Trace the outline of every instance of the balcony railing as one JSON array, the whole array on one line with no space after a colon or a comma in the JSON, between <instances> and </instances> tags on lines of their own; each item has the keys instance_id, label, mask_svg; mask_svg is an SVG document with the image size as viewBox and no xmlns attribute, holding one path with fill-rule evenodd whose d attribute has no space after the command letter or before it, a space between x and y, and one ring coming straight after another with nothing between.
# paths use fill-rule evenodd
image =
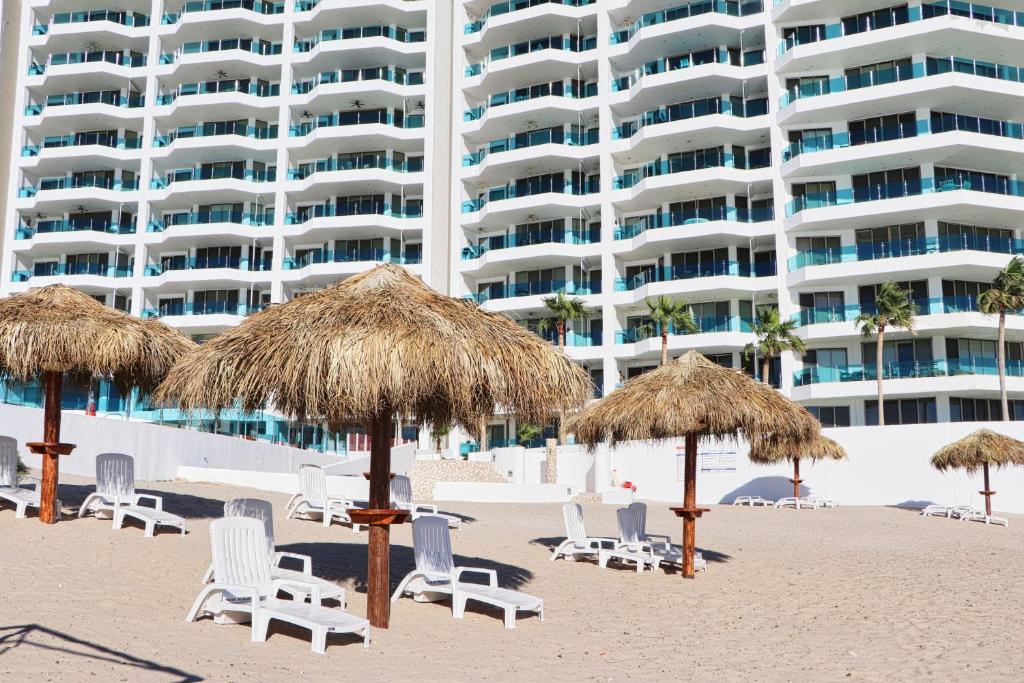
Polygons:
<instances>
[{"instance_id":1,"label":"balcony railing","mask_svg":"<svg viewBox=\"0 0 1024 683\"><path fill-rule=\"evenodd\" d=\"M40 220L31 226L23 223L19 225L16 231L16 239L29 239L38 234L44 234L85 231L100 232L111 234L134 234L136 230L135 220L117 222L111 219L53 219L49 220Z\"/></svg>"},{"instance_id":2,"label":"balcony railing","mask_svg":"<svg viewBox=\"0 0 1024 683\"><path fill-rule=\"evenodd\" d=\"M50 27L57 25L106 21L129 27L144 27L149 26L150 20L148 16L119 10L107 10L100 9L94 10L67 12L54 13L49 25L41 24L33 25L33 35L44 35L48 32Z\"/></svg>"},{"instance_id":3,"label":"balcony railing","mask_svg":"<svg viewBox=\"0 0 1024 683\"><path fill-rule=\"evenodd\" d=\"M910 379L968 375L985 375L992 376L997 374L996 358L987 356L946 359L894 362L883 363L882 379ZM878 376L876 365L873 363L807 367L794 372L794 385L798 387L822 383L876 381ZM1007 360L1005 367L1007 376L1016 377L1024 377L1024 361L1016 360Z\"/></svg>"},{"instance_id":4,"label":"balcony railing","mask_svg":"<svg viewBox=\"0 0 1024 683\"><path fill-rule=\"evenodd\" d=\"M141 93L131 93L125 96L118 91L95 91L91 92L84 92L57 94L47 96L44 102L30 104L25 107L25 116L40 115L44 109L54 107L93 104L102 104L116 107L131 108L143 107L145 103L145 96Z\"/></svg>"},{"instance_id":5,"label":"balcony railing","mask_svg":"<svg viewBox=\"0 0 1024 683\"><path fill-rule=\"evenodd\" d=\"M92 188L119 191L133 191L139 188L138 179L123 180L119 178L63 176L64 177L55 177L41 178L37 186L29 185L23 186L19 191L19 197L33 197L39 192L58 190Z\"/></svg>"},{"instance_id":6,"label":"balcony railing","mask_svg":"<svg viewBox=\"0 0 1024 683\"><path fill-rule=\"evenodd\" d=\"M375 124L393 126L397 128L408 129L424 128L425 122L425 116L421 114L397 117L392 111L371 110L369 111L345 112L322 115L311 121L294 124L289 127L289 137L299 137L307 135L320 128L325 128Z\"/></svg>"},{"instance_id":7,"label":"balcony railing","mask_svg":"<svg viewBox=\"0 0 1024 683\"><path fill-rule=\"evenodd\" d=\"M231 122L199 124L191 126L183 126L154 138L154 147L164 147L168 146L178 139L182 139L233 135L262 140L278 138L278 128L277 124L259 127Z\"/></svg>"},{"instance_id":8,"label":"balcony railing","mask_svg":"<svg viewBox=\"0 0 1024 683\"><path fill-rule=\"evenodd\" d=\"M239 51L262 56L271 56L280 55L282 51L282 44L263 40L248 38L241 38L237 39L225 39L187 42L174 52L161 54L159 64L173 64L179 61L183 55L230 51Z\"/></svg>"},{"instance_id":9,"label":"balcony railing","mask_svg":"<svg viewBox=\"0 0 1024 683\"><path fill-rule=\"evenodd\" d=\"M998 179L990 182L983 177L977 183L965 178L944 177L946 178L927 178L852 188L842 188L832 192L810 193L795 198L786 205L786 217L792 216L807 209L832 207L888 199L892 199L933 193L963 190L1020 197L1024 197L1024 185L1019 181Z\"/></svg>"},{"instance_id":10,"label":"balcony railing","mask_svg":"<svg viewBox=\"0 0 1024 683\"><path fill-rule=\"evenodd\" d=\"M716 155L708 154L699 159L692 157L687 157L683 159L662 159L646 164L642 167L628 171L613 179L613 189L628 189L648 178L715 168L737 168L750 170L770 167L770 154L750 154L745 157L736 158L732 153L724 151Z\"/></svg>"},{"instance_id":11,"label":"balcony railing","mask_svg":"<svg viewBox=\"0 0 1024 683\"><path fill-rule=\"evenodd\" d=\"M128 55L119 51L80 51L74 52L51 54L44 63L33 62L29 67L28 72L30 76L44 74L48 68L60 66L93 63L106 63L133 68L145 66L147 62L146 55Z\"/></svg>"},{"instance_id":12,"label":"balcony railing","mask_svg":"<svg viewBox=\"0 0 1024 683\"><path fill-rule=\"evenodd\" d=\"M494 48L490 51L485 61L468 65L465 69L464 76L471 77L479 75L488 69L488 65L494 62L545 50L553 50L577 53L596 49L596 36L562 36L543 37L532 40Z\"/></svg>"},{"instance_id":13,"label":"balcony railing","mask_svg":"<svg viewBox=\"0 0 1024 683\"><path fill-rule=\"evenodd\" d=\"M464 122L479 120L489 108L545 97L564 97L570 99L582 99L596 96L598 91L596 81L578 86L574 84L567 86L559 83L553 87L549 84L544 84L544 87L530 87L515 89L489 95L487 102L464 112Z\"/></svg>"},{"instance_id":14,"label":"balcony railing","mask_svg":"<svg viewBox=\"0 0 1024 683\"><path fill-rule=\"evenodd\" d=\"M408 257L399 253L392 254L389 250L382 249L332 250L321 250L309 252L298 258L285 258L283 264L284 270L295 270L318 264L337 263L373 262L388 262L402 264L413 264L421 262L421 257L417 254Z\"/></svg>"},{"instance_id":15,"label":"balcony railing","mask_svg":"<svg viewBox=\"0 0 1024 683\"><path fill-rule=\"evenodd\" d=\"M462 260L470 260L478 258L491 251L543 244L559 244L580 245L597 243L600 239L599 230L595 228L587 230L554 230L541 233L512 233L481 238L480 244L463 247L461 255Z\"/></svg>"},{"instance_id":16,"label":"balcony railing","mask_svg":"<svg viewBox=\"0 0 1024 683\"><path fill-rule=\"evenodd\" d=\"M133 270L129 267L118 267L95 263L81 263L53 262L49 263L36 265L33 270L19 270L12 273L12 282L26 282L35 277L50 277L63 276L90 275L102 277L121 278L131 277Z\"/></svg>"},{"instance_id":17,"label":"balcony railing","mask_svg":"<svg viewBox=\"0 0 1024 683\"><path fill-rule=\"evenodd\" d=\"M993 63L964 58L936 57L928 57L927 61L900 65L895 68L883 69L819 80L802 84L789 89L780 99L780 109L798 100L906 81L950 73L956 73L1019 83L1023 80L1021 67Z\"/></svg>"},{"instance_id":18,"label":"balcony railing","mask_svg":"<svg viewBox=\"0 0 1024 683\"><path fill-rule=\"evenodd\" d=\"M424 85L424 72L408 72L403 68L391 66L381 66L358 69L346 69L322 72L313 78L293 83L292 88L292 94L307 94L320 85L363 81L382 80L401 85Z\"/></svg>"},{"instance_id":19,"label":"balcony railing","mask_svg":"<svg viewBox=\"0 0 1024 683\"><path fill-rule=\"evenodd\" d=\"M725 48L715 48L702 53L694 53L658 59L646 63L641 67L629 73L620 75L611 81L611 91L622 91L627 90L640 81L646 76L693 68L710 64L732 64L732 60L729 50ZM751 66L765 63L765 51L761 49L743 53L740 64L733 64L737 66Z\"/></svg>"},{"instance_id":20,"label":"balcony railing","mask_svg":"<svg viewBox=\"0 0 1024 683\"><path fill-rule=\"evenodd\" d=\"M335 157L300 164L296 167L288 170L287 180L303 180L317 173L337 171L362 170L373 169L394 171L399 173L422 172L423 168L422 158L418 157L410 159L397 160L382 154L368 154L355 157L345 157L340 159Z\"/></svg>"},{"instance_id":21,"label":"balcony railing","mask_svg":"<svg viewBox=\"0 0 1024 683\"><path fill-rule=\"evenodd\" d=\"M552 4L574 7L581 7L596 4L596 0L508 0L510 1L492 4L485 15L475 21L466 23L464 27L464 34L469 35L481 31L485 25L488 19L537 6Z\"/></svg>"},{"instance_id":22,"label":"balcony railing","mask_svg":"<svg viewBox=\"0 0 1024 683\"><path fill-rule=\"evenodd\" d=\"M731 332L752 333L752 322L748 319L737 316L723 316L711 316L695 317L694 321L697 327L697 334ZM624 344L641 342L646 340L660 337L660 326L653 324L649 327L639 327L616 331L616 344ZM687 333L677 330L674 326L670 326L669 335L686 335Z\"/></svg>"},{"instance_id":23,"label":"balcony railing","mask_svg":"<svg viewBox=\"0 0 1024 683\"><path fill-rule=\"evenodd\" d=\"M748 277L765 277L777 274L775 261L754 263L723 260L697 266L682 265L655 267L645 270L633 276L617 278L615 282L615 292L631 291L652 283L711 277L729 276Z\"/></svg>"},{"instance_id":24,"label":"balcony railing","mask_svg":"<svg viewBox=\"0 0 1024 683\"><path fill-rule=\"evenodd\" d=\"M474 199L463 201L462 206L462 213L473 213L481 210L490 202L547 194L571 195L578 196L600 193L599 178L590 178L579 185L574 185L569 181L560 186L549 185L535 186L531 184L524 188L512 183L502 186L489 188L486 193Z\"/></svg>"},{"instance_id":25,"label":"balcony railing","mask_svg":"<svg viewBox=\"0 0 1024 683\"><path fill-rule=\"evenodd\" d=\"M764 222L774 220L774 208L758 208L750 209L727 206L687 211L657 213L623 219L619 227L615 229L614 236L616 240L633 238L648 230L698 224L716 221L726 221L746 223Z\"/></svg>"},{"instance_id":26,"label":"balcony railing","mask_svg":"<svg viewBox=\"0 0 1024 683\"><path fill-rule=\"evenodd\" d=\"M142 311L142 318L174 316L196 316L221 314L241 316L246 316L264 309L264 305L249 305L244 303L218 302L200 303L188 302L165 304L156 307L147 308Z\"/></svg>"},{"instance_id":27,"label":"balcony railing","mask_svg":"<svg viewBox=\"0 0 1024 683\"><path fill-rule=\"evenodd\" d=\"M171 13L165 13L162 18L162 24L176 24L184 14L233 9L242 9L265 15L283 14L285 6L284 2L272 2L265 0L188 0L179 12Z\"/></svg>"},{"instance_id":28,"label":"balcony railing","mask_svg":"<svg viewBox=\"0 0 1024 683\"><path fill-rule=\"evenodd\" d=\"M334 204L318 205L305 208L295 212L291 212L286 215L285 223L289 225L304 223L314 219L328 217L365 216L380 216L396 218L422 218L422 207L418 205L408 205L404 208L397 206L393 207L389 203L368 201L355 204L347 204L339 206Z\"/></svg>"},{"instance_id":29,"label":"balcony railing","mask_svg":"<svg viewBox=\"0 0 1024 683\"><path fill-rule=\"evenodd\" d=\"M478 165L490 154L499 153L548 144L560 144L568 146L584 146L597 144L599 140L599 132L596 128L582 132L567 132L563 129L542 129L489 142L487 146L463 156L463 167Z\"/></svg>"},{"instance_id":30,"label":"balcony railing","mask_svg":"<svg viewBox=\"0 0 1024 683\"><path fill-rule=\"evenodd\" d=\"M181 256L163 259L158 263L147 264L144 269L144 276L158 276L170 272L215 269L230 269L251 272L263 272L271 270L271 262L261 259L253 261L245 257L189 257Z\"/></svg>"},{"instance_id":31,"label":"balcony railing","mask_svg":"<svg viewBox=\"0 0 1024 683\"><path fill-rule=\"evenodd\" d=\"M922 255L926 254L968 250L1006 254L1024 254L1024 240L993 237L979 237L967 235L956 235L952 236L932 236L914 239L896 240L885 242L869 242L835 248L805 251L800 252L788 260L788 271L792 272L806 267Z\"/></svg>"},{"instance_id":32,"label":"balcony railing","mask_svg":"<svg viewBox=\"0 0 1024 683\"><path fill-rule=\"evenodd\" d=\"M293 52L302 53L310 51L315 47L324 42L371 38L384 38L403 43L423 43L426 39L426 33L424 29L409 29L397 26L372 25L374 26L348 27L332 29L323 29L316 36L306 39L296 40L293 46Z\"/></svg>"},{"instance_id":33,"label":"balcony railing","mask_svg":"<svg viewBox=\"0 0 1024 683\"><path fill-rule=\"evenodd\" d=\"M140 149L142 145L141 138L126 139L115 134L97 133L80 133L67 135L44 137L41 144L30 144L22 147L22 157L31 157L38 156L41 150L50 149L82 146L95 145L119 149Z\"/></svg>"},{"instance_id":34,"label":"balcony railing","mask_svg":"<svg viewBox=\"0 0 1024 683\"><path fill-rule=\"evenodd\" d=\"M172 104L180 97L208 94L223 93L238 93L261 97L277 97L280 93L280 84L254 83L247 79L236 79L232 80L214 81L196 83L182 84L178 86L171 92L158 94L155 104L159 106Z\"/></svg>"},{"instance_id":35,"label":"balcony railing","mask_svg":"<svg viewBox=\"0 0 1024 683\"><path fill-rule=\"evenodd\" d=\"M694 0L672 8L650 12L643 15L625 29L612 33L609 40L613 45L629 41L636 32L648 26L667 23L705 14L712 13L726 14L732 16L746 16L763 11L763 2L759 0Z\"/></svg>"},{"instance_id":36,"label":"balcony railing","mask_svg":"<svg viewBox=\"0 0 1024 683\"><path fill-rule=\"evenodd\" d=\"M612 139L628 139L644 128L649 126L712 115L729 115L739 117L752 117L766 115L768 111L768 102L766 98L748 100L734 104L730 98L722 97L679 104L648 111L635 119L624 122L612 130Z\"/></svg>"},{"instance_id":37,"label":"balcony railing","mask_svg":"<svg viewBox=\"0 0 1024 683\"><path fill-rule=\"evenodd\" d=\"M148 226L148 232L161 232L172 226L206 225L216 223L226 223L261 227L273 224L274 219L272 210L261 213L255 213L239 211L196 211L168 212L161 218L150 219Z\"/></svg>"},{"instance_id":38,"label":"balcony railing","mask_svg":"<svg viewBox=\"0 0 1024 683\"><path fill-rule=\"evenodd\" d=\"M877 314L877 307L872 304L849 304L840 306L806 308L793 315L793 320L801 327L811 325L830 323L852 322L862 313ZM915 299L914 303L917 307L917 316L923 316L972 312L980 312L980 307L976 297L959 296L937 298ZM1024 314L1024 310L1009 312L1016 315Z\"/></svg>"},{"instance_id":39,"label":"balcony railing","mask_svg":"<svg viewBox=\"0 0 1024 683\"><path fill-rule=\"evenodd\" d=\"M577 281L555 280L542 280L526 283L502 284L490 286L486 289L475 294L466 295L465 298L481 304L491 300L532 296L549 295L561 292L572 295L587 295L600 293L600 286L596 283Z\"/></svg>"},{"instance_id":40,"label":"balcony railing","mask_svg":"<svg viewBox=\"0 0 1024 683\"><path fill-rule=\"evenodd\" d=\"M163 178L157 177L151 179L150 188L155 190L164 189L177 182L224 180L232 179L258 183L271 182L276 181L276 169L272 168L266 169L256 169L248 168L223 172L200 167L188 169L177 169L166 174Z\"/></svg>"},{"instance_id":41,"label":"balcony railing","mask_svg":"<svg viewBox=\"0 0 1024 683\"><path fill-rule=\"evenodd\" d=\"M817 27L807 26L805 30L797 32L779 43L778 52L779 56L796 47L844 37L943 16L956 16L1008 26L1024 27L1024 12L1005 9L959 0L942 0L938 2L926 2L919 6L903 6L906 15L890 14L888 19L876 24L858 24L853 31L848 31L849 26L841 22L826 25L819 30L811 30Z\"/></svg>"}]
</instances>

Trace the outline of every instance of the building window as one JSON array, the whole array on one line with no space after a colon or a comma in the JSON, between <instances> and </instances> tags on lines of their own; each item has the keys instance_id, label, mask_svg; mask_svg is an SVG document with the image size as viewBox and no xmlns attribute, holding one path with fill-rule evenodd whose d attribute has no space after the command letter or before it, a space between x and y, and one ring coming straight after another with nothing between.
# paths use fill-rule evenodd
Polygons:
<instances>
[{"instance_id":1,"label":"building window","mask_svg":"<svg viewBox=\"0 0 1024 683\"><path fill-rule=\"evenodd\" d=\"M851 408L848 406L806 406L807 410L821 423L822 427L847 427L851 426Z\"/></svg>"},{"instance_id":2,"label":"building window","mask_svg":"<svg viewBox=\"0 0 1024 683\"><path fill-rule=\"evenodd\" d=\"M991 399L960 397L950 397L950 421L955 422L990 421L1002 421L1002 414L1001 403L999 399ZM1024 401L1018 400L1008 400L1009 420L1016 421L1024 420Z\"/></svg>"},{"instance_id":3,"label":"building window","mask_svg":"<svg viewBox=\"0 0 1024 683\"><path fill-rule=\"evenodd\" d=\"M884 401L885 419L886 425L937 423L936 401L934 397L913 399L889 399ZM870 426L878 425L878 400L873 400L865 401L865 423Z\"/></svg>"}]
</instances>

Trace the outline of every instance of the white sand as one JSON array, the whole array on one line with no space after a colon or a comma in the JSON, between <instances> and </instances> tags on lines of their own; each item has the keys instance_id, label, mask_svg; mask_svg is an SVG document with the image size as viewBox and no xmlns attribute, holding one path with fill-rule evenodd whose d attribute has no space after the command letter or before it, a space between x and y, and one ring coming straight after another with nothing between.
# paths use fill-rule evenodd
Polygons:
<instances>
[{"instance_id":1,"label":"white sand","mask_svg":"<svg viewBox=\"0 0 1024 683\"><path fill-rule=\"evenodd\" d=\"M663 572L638 576L631 570L600 570L594 563L549 562L547 544L563 536L559 505L454 504L441 506L478 519L452 534L457 564L497 567L501 583L545 598L547 619L521 618L515 631L504 630L498 613L477 611L453 621L448 604L419 604L405 598L393 607L391 630L375 630L370 650L343 636L331 637L325 657L310 653L308 633L277 627L266 644L250 644L248 627L184 622L209 560L207 518L218 513L221 500L244 494L274 501L279 548L313 554L315 572L350 588L349 611L365 614L365 534L355 535L346 527L280 518L287 497L215 485L164 483L145 488L167 492L166 508L189 517L190 534L184 538L168 532L146 540L138 527L114 533L107 522L87 518L45 527L35 519L19 520L5 507L0 513L0 681L277 681L736 680L752 676L762 680L1023 679L1024 565L1021 560L1024 519L1014 518L1009 529L921 516L904 510L872 508L802 511L715 507L698 525L698 545L711 560L708 573L691 582ZM411 567L411 531L406 525L393 531L392 586ZM614 507L585 506L589 533L614 535ZM649 531L681 536L680 522L661 504L651 504ZM74 506L84 497L86 480L68 478L60 495Z\"/></svg>"}]
</instances>

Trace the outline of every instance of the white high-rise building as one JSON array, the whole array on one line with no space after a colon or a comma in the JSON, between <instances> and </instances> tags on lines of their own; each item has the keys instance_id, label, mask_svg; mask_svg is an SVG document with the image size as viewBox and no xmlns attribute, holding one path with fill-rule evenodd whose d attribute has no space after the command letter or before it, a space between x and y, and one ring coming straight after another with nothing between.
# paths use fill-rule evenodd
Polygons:
<instances>
[{"instance_id":1,"label":"white high-rise building","mask_svg":"<svg viewBox=\"0 0 1024 683\"><path fill-rule=\"evenodd\" d=\"M97 0L95 10L69 0L28 0L22 12L15 124L0 290L6 294L53 282L68 282L136 315L158 316L202 339L268 303L284 301L385 260L405 264L433 286L536 327L548 314L542 299L559 291L584 298L591 313L568 326L567 351L590 371L598 395L660 362L661 338L649 325L646 301L661 296L688 301L700 332L668 335L672 356L694 347L721 363L760 372L760 361L744 355L759 308L776 306L810 347L803 358L784 352L770 372L786 394L811 408L828 427L877 422L874 339L862 337L854 323L887 279L901 283L919 304L917 334L889 329L883 355L886 423L997 418L996 321L977 312L976 296L1023 245L1024 190L1015 175L1024 157L1024 0L1001 0L998 7L946 0L899 3L868 0L580 0L488 2L304 0L275 3L256 0ZM1015 417L1024 417L1024 318L1008 317L1008 383ZM490 441L511 439L517 425L495 417Z\"/></svg>"}]
</instances>

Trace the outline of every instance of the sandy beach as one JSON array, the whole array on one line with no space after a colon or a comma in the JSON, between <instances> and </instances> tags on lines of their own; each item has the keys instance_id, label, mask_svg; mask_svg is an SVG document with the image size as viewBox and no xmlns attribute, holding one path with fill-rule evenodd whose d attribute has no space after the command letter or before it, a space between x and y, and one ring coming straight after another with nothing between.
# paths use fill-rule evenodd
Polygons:
<instances>
[{"instance_id":1,"label":"sandy beach","mask_svg":"<svg viewBox=\"0 0 1024 683\"><path fill-rule=\"evenodd\" d=\"M167 532L147 540L139 527L113 532L108 521L68 519L53 527L15 518L10 508L0 510L0 681L276 681L739 680L881 680L885 679L1020 680L1024 675L1020 605L1024 604L1023 519L1015 516L1007 529L930 517L891 507L803 511L716 507L698 525L698 546L709 561L709 571L690 582L664 570L639 576L627 569L600 570L594 563L549 562L550 548L565 535L558 505L442 504L470 519L452 536L457 565L497 568L500 584L545 598L546 618L522 617L514 630L504 630L498 613L470 608L463 621L452 620L449 603L419 604L406 597L393 606L391 630L375 630L369 651L348 636L331 637L325 657L310 653L308 633L275 625L266 644L250 644L248 626L184 622L209 560L208 521L220 514L223 499L239 496L258 496L274 502L278 549L313 555L315 573L349 588L349 611L365 615L366 536L339 525L326 529L314 522L282 519L286 496L216 485L168 482L139 487L165 496L165 508L189 518L188 536ZM412 565L411 530L407 525L392 532L392 588ZM584 512L590 535L616 535L614 506L587 505ZM648 531L680 537L680 524L664 504L650 504ZM91 488L87 479L65 477L60 498L73 510Z\"/></svg>"}]
</instances>

